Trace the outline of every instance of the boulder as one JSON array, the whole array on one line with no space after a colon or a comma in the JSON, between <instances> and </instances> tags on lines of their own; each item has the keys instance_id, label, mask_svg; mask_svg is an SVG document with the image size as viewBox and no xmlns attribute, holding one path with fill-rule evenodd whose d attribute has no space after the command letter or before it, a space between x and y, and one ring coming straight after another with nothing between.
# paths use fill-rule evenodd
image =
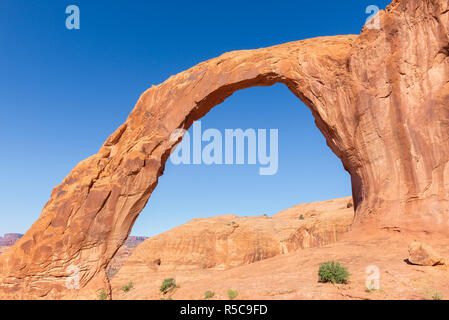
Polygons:
<instances>
[{"instance_id":1,"label":"boulder","mask_svg":"<svg viewBox=\"0 0 449 320\"><path fill-rule=\"evenodd\" d=\"M439 255L432 247L421 242L415 241L409 244L409 256L408 261L413 264L417 265L426 266L432 266L441 265L445 264L444 258Z\"/></svg>"}]
</instances>

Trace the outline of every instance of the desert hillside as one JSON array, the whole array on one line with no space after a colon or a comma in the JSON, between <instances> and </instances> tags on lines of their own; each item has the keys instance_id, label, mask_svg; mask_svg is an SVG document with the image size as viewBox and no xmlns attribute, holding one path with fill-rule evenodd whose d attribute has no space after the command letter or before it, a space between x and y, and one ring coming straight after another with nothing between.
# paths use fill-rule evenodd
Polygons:
<instances>
[{"instance_id":1,"label":"desert hillside","mask_svg":"<svg viewBox=\"0 0 449 320\"><path fill-rule=\"evenodd\" d=\"M123 266L111 281L113 299L204 299L207 291L213 292L213 299L228 299L227 292L233 290L238 293L237 299L439 299L449 296L448 266L444 264L445 257L449 257L448 240L442 236L409 233L405 234L391 231L367 237L358 232L349 231L353 216L351 197L299 205L271 216L241 217L230 215L196 219L162 234L148 239L136 248ZM317 273L320 263L333 260L342 263L350 271L350 281L343 285L319 283ZM433 265L422 265L410 263L409 243L419 240L431 245L439 254L438 259L444 262ZM160 292L162 281L174 277L177 287L173 291L165 294ZM378 270L380 288L376 290L367 290L367 279L374 275L373 270ZM422 259L427 253L419 252L418 259Z\"/></svg>"},{"instance_id":2,"label":"desert hillside","mask_svg":"<svg viewBox=\"0 0 449 320\"><path fill-rule=\"evenodd\" d=\"M158 297L158 283L168 277L181 277L192 274L218 272L253 263L306 248L321 247L339 240L350 228L354 214L351 197L347 197L338 199L298 205L271 216L239 217L232 215L226 215L209 218L199 218L157 236L148 239L137 247L120 270L112 279L111 284L116 293L120 292L123 285L132 282L133 284L155 282L151 291ZM155 298L145 294L141 298Z\"/></svg>"},{"instance_id":3,"label":"desert hillside","mask_svg":"<svg viewBox=\"0 0 449 320\"><path fill-rule=\"evenodd\" d=\"M238 294L237 299L300 299L331 299L392 300L401 299L428 300L447 299L449 295L449 286L448 267L443 265L433 266L411 265L407 260L408 254L408 244L415 239L397 234L389 234L377 239L358 240L349 233L341 241L319 248L308 248L253 263L222 271L215 271L207 269L159 274L154 272L146 274L140 273L112 280L113 290L112 299L205 299L206 290L214 293L213 299L228 299L227 290L235 290ZM318 270L321 263L331 260L338 261L348 268L350 275L349 282L344 284L319 283L318 278ZM448 239L425 236L421 240L431 245L442 255L449 257ZM178 287L170 294L162 294L159 290L163 280L174 276ZM366 280L375 273L369 267L378 268L380 287L377 291L367 289ZM132 281L132 287L127 293L122 288Z\"/></svg>"}]
</instances>

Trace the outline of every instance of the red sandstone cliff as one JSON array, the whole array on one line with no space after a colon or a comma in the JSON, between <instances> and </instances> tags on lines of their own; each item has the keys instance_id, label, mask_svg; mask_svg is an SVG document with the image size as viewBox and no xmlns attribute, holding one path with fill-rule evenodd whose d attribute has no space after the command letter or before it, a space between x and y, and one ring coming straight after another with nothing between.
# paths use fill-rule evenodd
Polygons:
<instances>
[{"instance_id":1,"label":"red sandstone cliff","mask_svg":"<svg viewBox=\"0 0 449 320\"><path fill-rule=\"evenodd\" d=\"M323 246L336 241L345 233L350 230L354 215L353 208L348 208L348 204L352 201L349 197L321 202L299 205L280 212L272 217L265 216L249 217L238 217L234 215L227 215L208 218L199 218L157 236L148 239L136 248L116 277L123 278L123 274L130 276L155 272L167 272L197 269L208 269L223 270L246 264L252 263L282 254L305 248Z\"/></svg>"}]
</instances>

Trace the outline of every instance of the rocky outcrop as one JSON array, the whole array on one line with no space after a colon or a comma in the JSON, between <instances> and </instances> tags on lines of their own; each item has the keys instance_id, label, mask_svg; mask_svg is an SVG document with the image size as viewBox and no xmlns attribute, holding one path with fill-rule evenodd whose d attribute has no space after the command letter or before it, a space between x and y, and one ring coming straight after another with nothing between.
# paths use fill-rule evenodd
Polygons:
<instances>
[{"instance_id":1,"label":"rocky outcrop","mask_svg":"<svg viewBox=\"0 0 449 320\"><path fill-rule=\"evenodd\" d=\"M415 241L409 244L409 256L408 261L413 264L417 265L428 266L444 265L446 260L437 253L436 253L434 249L428 245L417 241Z\"/></svg>"},{"instance_id":2,"label":"rocky outcrop","mask_svg":"<svg viewBox=\"0 0 449 320\"><path fill-rule=\"evenodd\" d=\"M340 159L351 176L356 219L354 227L372 232L377 230L447 232L449 217L448 189L449 183L449 48L448 44L449 6L447 0L394 0L385 12L380 12L380 29L364 29L360 36L335 36L294 42L263 49L231 52L193 67L146 91L140 98L125 123L108 138L97 154L79 163L53 192L40 217L20 241L0 257L0 297L15 298L95 298L101 288L111 292L105 271L108 264L127 237L136 218L146 204L163 171L166 160L178 141L170 139L171 133L178 129L188 129L197 120L236 91L253 86L266 86L282 82L310 108L329 146ZM80 270L80 290L67 290L65 283L72 265Z\"/></svg>"},{"instance_id":3,"label":"rocky outcrop","mask_svg":"<svg viewBox=\"0 0 449 320\"><path fill-rule=\"evenodd\" d=\"M299 205L278 213L272 217L265 216L247 217L238 217L234 215L226 215L209 218L199 218L157 236L148 239L135 250L115 277L113 281L119 286L139 278L151 277L150 274L158 273L191 271L197 269L203 269L224 270L243 265L252 263L279 255L305 248L320 247L336 241L349 230L353 220L354 212L351 208L346 208L351 198L342 198L328 201Z\"/></svg>"}]
</instances>

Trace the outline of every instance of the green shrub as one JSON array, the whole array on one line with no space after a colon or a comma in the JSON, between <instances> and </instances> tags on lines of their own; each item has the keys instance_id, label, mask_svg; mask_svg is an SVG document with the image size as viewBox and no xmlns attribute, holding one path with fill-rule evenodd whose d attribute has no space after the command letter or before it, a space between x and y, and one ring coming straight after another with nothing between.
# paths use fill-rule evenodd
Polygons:
<instances>
[{"instance_id":1,"label":"green shrub","mask_svg":"<svg viewBox=\"0 0 449 320\"><path fill-rule=\"evenodd\" d=\"M98 299L101 300L105 300L107 299L107 295L104 288L102 288L99 293Z\"/></svg>"},{"instance_id":2,"label":"green shrub","mask_svg":"<svg viewBox=\"0 0 449 320\"><path fill-rule=\"evenodd\" d=\"M165 294L172 291L176 288L176 282L174 278L167 278L166 280L165 278L160 288L160 291Z\"/></svg>"},{"instance_id":3,"label":"green shrub","mask_svg":"<svg viewBox=\"0 0 449 320\"><path fill-rule=\"evenodd\" d=\"M205 299L209 299L214 297L214 292L209 290L205 292Z\"/></svg>"},{"instance_id":4,"label":"green shrub","mask_svg":"<svg viewBox=\"0 0 449 320\"><path fill-rule=\"evenodd\" d=\"M128 284L122 287L122 290L125 292L129 292L133 287L133 282L129 282Z\"/></svg>"},{"instance_id":5,"label":"green shrub","mask_svg":"<svg viewBox=\"0 0 449 320\"><path fill-rule=\"evenodd\" d=\"M299 218L299 220L304 220L304 216L301 214Z\"/></svg>"},{"instance_id":6,"label":"green shrub","mask_svg":"<svg viewBox=\"0 0 449 320\"><path fill-rule=\"evenodd\" d=\"M228 290L227 293L228 296L230 300L231 300L235 299L238 295L238 292L234 290Z\"/></svg>"},{"instance_id":7,"label":"green shrub","mask_svg":"<svg viewBox=\"0 0 449 320\"><path fill-rule=\"evenodd\" d=\"M320 265L318 273L319 281L324 283L328 282L342 284L347 283L349 276L348 270L337 262L332 261L326 262Z\"/></svg>"}]
</instances>

